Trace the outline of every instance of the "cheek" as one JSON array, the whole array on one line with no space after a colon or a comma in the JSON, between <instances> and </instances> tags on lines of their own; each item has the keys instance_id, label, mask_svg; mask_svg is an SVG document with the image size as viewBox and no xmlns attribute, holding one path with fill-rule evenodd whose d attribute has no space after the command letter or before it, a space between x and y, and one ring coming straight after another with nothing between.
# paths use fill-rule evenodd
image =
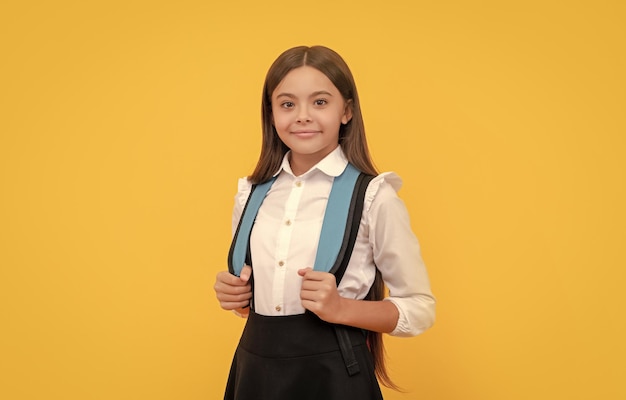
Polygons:
<instances>
[{"instance_id":1,"label":"cheek","mask_svg":"<svg viewBox=\"0 0 626 400\"><path fill-rule=\"evenodd\" d=\"M274 114L273 119L273 124L277 131L283 131L288 128L290 122L289 118L288 118L280 113L276 114Z\"/></svg>"},{"instance_id":2,"label":"cheek","mask_svg":"<svg viewBox=\"0 0 626 400\"><path fill-rule=\"evenodd\" d=\"M331 127L336 128L338 129L342 122L341 120L342 116L337 114L333 114L327 116L324 121L325 125L330 128Z\"/></svg>"},{"instance_id":3,"label":"cheek","mask_svg":"<svg viewBox=\"0 0 626 400\"><path fill-rule=\"evenodd\" d=\"M285 124L284 120L279 119L281 118L276 118L274 121L274 128L277 134L281 140L285 138L287 134L288 130L288 126Z\"/></svg>"},{"instance_id":4,"label":"cheek","mask_svg":"<svg viewBox=\"0 0 626 400\"><path fill-rule=\"evenodd\" d=\"M274 127L279 134L284 130L284 125L283 121L279 118L274 118L273 122L274 126Z\"/></svg>"}]
</instances>

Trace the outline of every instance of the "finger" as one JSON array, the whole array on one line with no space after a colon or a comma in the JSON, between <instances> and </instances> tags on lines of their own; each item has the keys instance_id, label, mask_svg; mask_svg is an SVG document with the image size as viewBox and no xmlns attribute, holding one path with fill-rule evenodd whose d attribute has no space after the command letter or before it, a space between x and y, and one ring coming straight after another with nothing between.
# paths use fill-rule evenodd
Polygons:
<instances>
[{"instance_id":1,"label":"finger","mask_svg":"<svg viewBox=\"0 0 626 400\"><path fill-rule=\"evenodd\" d=\"M249 283L243 286L239 285L232 285L222 282L217 281L214 286L215 293L222 293L234 295L237 295L251 292L251 286Z\"/></svg>"},{"instance_id":2,"label":"finger","mask_svg":"<svg viewBox=\"0 0 626 400\"><path fill-rule=\"evenodd\" d=\"M333 295L333 291L337 291L332 288L327 286L322 287L316 287L312 289L302 289L300 292L300 298L309 300L317 302L324 301L329 298Z\"/></svg>"},{"instance_id":3,"label":"finger","mask_svg":"<svg viewBox=\"0 0 626 400\"><path fill-rule=\"evenodd\" d=\"M301 302L307 302L310 304L318 302L322 300L318 298L319 294L316 292L308 291L310 292L301 292L300 294L300 298Z\"/></svg>"},{"instance_id":4,"label":"finger","mask_svg":"<svg viewBox=\"0 0 626 400\"><path fill-rule=\"evenodd\" d=\"M321 308L320 303L313 301L307 300L303 300L302 299L301 304L305 309L310 311L314 313L319 316L320 311L321 313Z\"/></svg>"},{"instance_id":5,"label":"finger","mask_svg":"<svg viewBox=\"0 0 626 400\"><path fill-rule=\"evenodd\" d=\"M301 269L300 269L297 271L299 275L304 277L307 272L312 271L313 270L309 267Z\"/></svg>"},{"instance_id":6,"label":"finger","mask_svg":"<svg viewBox=\"0 0 626 400\"><path fill-rule=\"evenodd\" d=\"M313 309L315 306L315 302L307 300L308 299L302 299L301 304L306 310L313 311Z\"/></svg>"},{"instance_id":7,"label":"finger","mask_svg":"<svg viewBox=\"0 0 626 400\"><path fill-rule=\"evenodd\" d=\"M222 283L226 285L233 286L245 286L247 283L247 281L244 281L240 278L234 275L227 271L222 271L217 274L216 279L216 284L218 283Z\"/></svg>"},{"instance_id":8,"label":"finger","mask_svg":"<svg viewBox=\"0 0 626 400\"><path fill-rule=\"evenodd\" d=\"M238 294L232 294L220 292L216 294L217 299L221 302L245 302L249 300L252 296L252 293L250 292Z\"/></svg>"},{"instance_id":9,"label":"finger","mask_svg":"<svg viewBox=\"0 0 626 400\"><path fill-rule=\"evenodd\" d=\"M329 273L320 271L315 271L309 268L307 268L299 271L309 270L302 275L304 279L303 282L308 280L313 281L328 281L328 282L336 280L335 276Z\"/></svg>"},{"instance_id":10,"label":"finger","mask_svg":"<svg viewBox=\"0 0 626 400\"><path fill-rule=\"evenodd\" d=\"M323 280L333 275L326 272L316 271L310 268L306 268L298 270L298 272L304 279L309 280L313 280L318 281Z\"/></svg>"},{"instance_id":11,"label":"finger","mask_svg":"<svg viewBox=\"0 0 626 400\"><path fill-rule=\"evenodd\" d=\"M248 265L244 265L239 277L242 281L247 282L248 282L249 279L252 273L252 268Z\"/></svg>"},{"instance_id":12,"label":"finger","mask_svg":"<svg viewBox=\"0 0 626 400\"><path fill-rule=\"evenodd\" d=\"M245 307L249 304L249 301L245 301L241 302L220 302L220 305L223 309L228 310L232 310L239 309Z\"/></svg>"},{"instance_id":13,"label":"finger","mask_svg":"<svg viewBox=\"0 0 626 400\"><path fill-rule=\"evenodd\" d=\"M304 279L301 286L301 292L302 290L313 291L322 290L325 286L323 282L314 280Z\"/></svg>"}]
</instances>

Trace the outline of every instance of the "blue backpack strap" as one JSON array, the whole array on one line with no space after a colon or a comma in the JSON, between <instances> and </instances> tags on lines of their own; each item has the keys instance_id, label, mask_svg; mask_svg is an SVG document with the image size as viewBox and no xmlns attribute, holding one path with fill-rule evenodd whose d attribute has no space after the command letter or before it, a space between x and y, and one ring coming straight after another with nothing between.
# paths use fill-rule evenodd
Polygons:
<instances>
[{"instance_id":1,"label":"blue backpack strap","mask_svg":"<svg viewBox=\"0 0 626 400\"><path fill-rule=\"evenodd\" d=\"M345 235L349 230L347 223L351 207L351 202L355 188L356 183L361 173L352 164L347 164L346 168L342 174L334 178L333 185L331 190L326 208L319 240L314 266L314 271L331 272L338 259Z\"/></svg>"},{"instance_id":2,"label":"blue backpack strap","mask_svg":"<svg viewBox=\"0 0 626 400\"><path fill-rule=\"evenodd\" d=\"M353 251L360 225L361 218L364 206L365 197L365 193L374 176L361 173L357 179L351 199L348 217L346 222L344 235L341 247L335 263L330 272L334 274L338 286L345 272Z\"/></svg>"},{"instance_id":3,"label":"blue backpack strap","mask_svg":"<svg viewBox=\"0 0 626 400\"><path fill-rule=\"evenodd\" d=\"M267 193L275 180L275 176L264 183L253 186L243 211L228 254L228 262L229 272L239 277L245 262L251 262L251 260L246 260L249 247L249 241L252 228L260 207Z\"/></svg>"}]
</instances>

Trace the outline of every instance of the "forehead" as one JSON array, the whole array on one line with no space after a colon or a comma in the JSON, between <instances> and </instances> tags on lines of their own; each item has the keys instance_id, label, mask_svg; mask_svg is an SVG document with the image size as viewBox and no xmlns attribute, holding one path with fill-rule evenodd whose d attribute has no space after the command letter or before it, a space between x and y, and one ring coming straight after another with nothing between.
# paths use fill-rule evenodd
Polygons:
<instances>
[{"instance_id":1,"label":"forehead","mask_svg":"<svg viewBox=\"0 0 626 400\"><path fill-rule=\"evenodd\" d=\"M322 91L326 91L330 93L339 95L339 91L325 74L315 68L308 66L303 66L292 70L287 74L277 86L272 95L272 98L284 93L300 96L306 96L312 93Z\"/></svg>"}]
</instances>

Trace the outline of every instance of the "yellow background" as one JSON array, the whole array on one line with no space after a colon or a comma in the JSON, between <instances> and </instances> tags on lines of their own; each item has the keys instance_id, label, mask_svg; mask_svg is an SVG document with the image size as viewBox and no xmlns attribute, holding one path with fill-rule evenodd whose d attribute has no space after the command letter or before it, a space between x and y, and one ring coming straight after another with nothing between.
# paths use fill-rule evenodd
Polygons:
<instances>
[{"instance_id":1,"label":"yellow background","mask_svg":"<svg viewBox=\"0 0 626 400\"><path fill-rule=\"evenodd\" d=\"M436 326L413 340L386 337L392 375L408 394L385 391L386 399L462 400L541 399L626 399L625 251L626 8L623 1L394 1L380 2L72 1L4 1L0 7L0 320L0 399L219 399L243 322L218 307L212 288L215 274L224 268L230 236L230 214L237 178L252 172L260 145L260 91L266 69L280 52L295 45L325 44L342 54L353 70L359 89L371 148L379 169L397 171L406 181L400 193L408 206L439 302Z\"/></svg>"}]
</instances>

